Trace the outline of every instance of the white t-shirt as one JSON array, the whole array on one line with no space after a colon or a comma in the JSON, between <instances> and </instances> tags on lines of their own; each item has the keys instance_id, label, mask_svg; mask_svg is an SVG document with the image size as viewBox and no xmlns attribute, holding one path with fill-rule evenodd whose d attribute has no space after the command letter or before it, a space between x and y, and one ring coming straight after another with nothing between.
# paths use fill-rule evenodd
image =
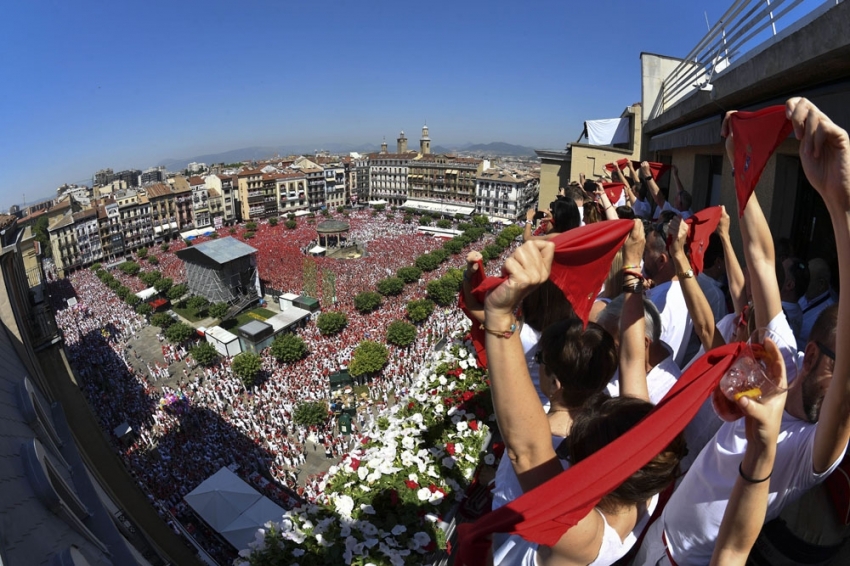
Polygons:
<instances>
[{"instance_id":1,"label":"white t-shirt","mask_svg":"<svg viewBox=\"0 0 850 566\"><path fill-rule=\"evenodd\" d=\"M520 338L523 346L524 354L529 374L530 375L536 391L545 411L549 411L550 401L543 393L540 388L539 366L534 360L534 356L536 352L541 333L533 329L528 324L522 323L520 331Z\"/></svg>"},{"instance_id":2,"label":"white t-shirt","mask_svg":"<svg viewBox=\"0 0 850 566\"><path fill-rule=\"evenodd\" d=\"M707 564L710 560L728 500L738 475L738 469L747 445L744 418L731 423L724 423L711 441L705 446L672 496L663 513L662 520L670 555L679 566ZM807 423L784 412L777 444L776 464L771 477L766 521L777 517L785 504L796 499L806 491L826 478L843 458L843 453L824 473L816 474L812 471L812 450L817 424ZM769 333L778 334L788 347L781 348L790 382L795 376L797 352L793 336L784 314L780 313L768 326Z\"/></svg>"},{"instance_id":3,"label":"white t-shirt","mask_svg":"<svg viewBox=\"0 0 850 566\"><path fill-rule=\"evenodd\" d=\"M656 405L673 386L681 375L681 371L678 366L670 355L650 370L646 377L650 401ZM619 368L605 389L611 397L616 397L620 395L619 376Z\"/></svg>"},{"instance_id":4,"label":"white t-shirt","mask_svg":"<svg viewBox=\"0 0 850 566\"><path fill-rule=\"evenodd\" d=\"M666 199L664 205L661 207L657 207L653 216L653 220L658 220L662 212L667 211L671 211L682 217L685 221L694 214L689 210L681 211L672 206Z\"/></svg>"},{"instance_id":5,"label":"white t-shirt","mask_svg":"<svg viewBox=\"0 0 850 566\"><path fill-rule=\"evenodd\" d=\"M680 367L684 366L687 345L693 326L679 281L667 281L647 291L646 296L658 308L662 324L661 339L671 348L675 362Z\"/></svg>"}]
</instances>

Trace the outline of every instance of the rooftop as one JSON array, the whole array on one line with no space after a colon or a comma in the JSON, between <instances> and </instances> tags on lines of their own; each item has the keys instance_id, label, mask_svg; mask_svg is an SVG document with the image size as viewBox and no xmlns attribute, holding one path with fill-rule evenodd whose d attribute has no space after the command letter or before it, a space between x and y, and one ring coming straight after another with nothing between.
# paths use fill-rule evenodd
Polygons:
<instances>
[{"instance_id":1,"label":"rooftop","mask_svg":"<svg viewBox=\"0 0 850 566\"><path fill-rule=\"evenodd\" d=\"M209 241L180 250L176 253L179 258L185 261L194 259L193 256L197 257L199 254L219 264L224 264L234 260L257 252L256 249L232 237L227 237Z\"/></svg>"}]
</instances>

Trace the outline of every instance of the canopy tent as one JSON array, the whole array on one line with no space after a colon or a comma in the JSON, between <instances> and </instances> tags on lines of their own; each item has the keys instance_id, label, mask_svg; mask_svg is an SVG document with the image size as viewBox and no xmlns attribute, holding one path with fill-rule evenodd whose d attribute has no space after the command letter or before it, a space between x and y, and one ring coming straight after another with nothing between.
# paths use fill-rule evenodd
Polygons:
<instances>
[{"instance_id":1,"label":"canopy tent","mask_svg":"<svg viewBox=\"0 0 850 566\"><path fill-rule=\"evenodd\" d=\"M263 496L226 467L222 467L219 471L208 478L195 489L184 497L187 504L212 528L220 532L229 525Z\"/></svg>"},{"instance_id":2,"label":"canopy tent","mask_svg":"<svg viewBox=\"0 0 850 566\"><path fill-rule=\"evenodd\" d=\"M326 248L316 245L307 252L314 255L320 255L325 253L326 252Z\"/></svg>"},{"instance_id":3,"label":"canopy tent","mask_svg":"<svg viewBox=\"0 0 850 566\"><path fill-rule=\"evenodd\" d=\"M135 294L140 300L144 301L156 295L158 291L153 287L149 287Z\"/></svg>"},{"instance_id":4,"label":"canopy tent","mask_svg":"<svg viewBox=\"0 0 850 566\"><path fill-rule=\"evenodd\" d=\"M132 432L132 427L125 421L116 427L113 431L114 435L119 439Z\"/></svg>"},{"instance_id":5,"label":"canopy tent","mask_svg":"<svg viewBox=\"0 0 850 566\"><path fill-rule=\"evenodd\" d=\"M280 521L286 511L266 497L262 497L227 526L219 531L221 535L237 549L247 549L249 543L255 540L256 533L259 528L263 528L266 523L272 520Z\"/></svg>"}]
</instances>

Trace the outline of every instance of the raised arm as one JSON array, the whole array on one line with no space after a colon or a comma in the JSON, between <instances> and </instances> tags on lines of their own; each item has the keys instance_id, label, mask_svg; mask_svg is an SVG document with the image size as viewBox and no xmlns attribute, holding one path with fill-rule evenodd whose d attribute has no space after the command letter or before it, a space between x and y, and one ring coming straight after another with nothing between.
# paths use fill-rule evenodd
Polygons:
<instances>
[{"instance_id":1,"label":"raised arm","mask_svg":"<svg viewBox=\"0 0 850 566\"><path fill-rule=\"evenodd\" d=\"M679 200L678 195L685 190L678 175L678 167L675 165L671 165L671 175L674 181L670 187L670 191L668 195L669 199L669 202L673 203L674 207L678 207Z\"/></svg>"},{"instance_id":2,"label":"raised arm","mask_svg":"<svg viewBox=\"0 0 850 566\"><path fill-rule=\"evenodd\" d=\"M687 308L693 322L693 329L706 352L715 347L714 336L716 332L714 316L710 306L695 276L685 250L689 226L679 215L671 220L668 230L673 237L670 250Z\"/></svg>"},{"instance_id":3,"label":"raised arm","mask_svg":"<svg viewBox=\"0 0 850 566\"><path fill-rule=\"evenodd\" d=\"M646 346L643 295L643 285L637 273L643 254L645 239L643 224L640 220L635 220L635 224L623 247L623 264L626 271L624 278L624 301L620 319L619 370L620 392L622 396L635 397L649 401L649 396L646 378Z\"/></svg>"},{"instance_id":4,"label":"raised arm","mask_svg":"<svg viewBox=\"0 0 850 566\"><path fill-rule=\"evenodd\" d=\"M484 311L483 306L475 297L472 293L472 277L479 267L477 262L484 258L479 251L470 251L467 256L467 265L463 275L462 290L466 307L470 314L480 323L484 321Z\"/></svg>"},{"instance_id":5,"label":"raised arm","mask_svg":"<svg viewBox=\"0 0 850 566\"><path fill-rule=\"evenodd\" d=\"M552 447L550 430L547 419L528 372L514 312L525 295L548 278L555 246L545 241L535 240L526 243L515 251L505 262L503 270L509 278L486 296L484 308L486 336L485 340L492 397L499 428L505 442L506 448L523 491L528 491L550 479L563 470Z\"/></svg>"},{"instance_id":6,"label":"raised arm","mask_svg":"<svg viewBox=\"0 0 850 566\"><path fill-rule=\"evenodd\" d=\"M844 450L850 438L850 357L850 266L850 168L850 143L847 132L833 123L830 119L806 99L792 98L786 104L787 116L791 119L796 137L800 140L800 159L807 179L820 194L830 214L834 230L839 268L839 295L834 368L832 378L822 404L813 448L813 468L815 472L826 471Z\"/></svg>"},{"instance_id":7,"label":"raised arm","mask_svg":"<svg viewBox=\"0 0 850 566\"><path fill-rule=\"evenodd\" d=\"M608 198L607 194L603 188L601 183L596 183L596 187L595 194L601 206L603 207L606 220L617 220L618 218L615 208Z\"/></svg>"},{"instance_id":8,"label":"raised arm","mask_svg":"<svg viewBox=\"0 0 850 566\"><path fill-rule=\"evenodd\" d=\"M773 471L778 436L787 393L783 392L759 401L744 396L737 402L746 419L747 446L739 471L739 475L733 488L723 517L710 566L745 566L750 551L764 523L770 486L768 479ZM775 344L768 339L765 343L765 347L773 363L772 374L781 376L780 385L787 388L787 382L784 361Z\"/></svg>"},{"instance_id":9,"label":"raised arm","mask_svg":"<svg viewBox=\"0 0 850 566\"><path fill-rule=\"evenodd\" d=\"M730 223L730 218L724 206L722 206L722 215L716 231L721 240L724 253L725 263L730 295L732 300L734 311L736 314L740 314L747 303L744 274L736 255L729 233Z\"/></svg>"},{"instance_id":10,"label":"raised arm","mask_svg":"<svg viewBox=\"0 0 850 566\"><path fill-rule=\"evenodd\" d=\"M757 328L766 328L769 322L782 311L781 301L775 268L775 255L773 241L768 225L758 201L757 195L753 192L744 210L740 223L745 258L749 274L755 312ZM724 120L721 134L726 137L726 150L730 161L734 163L734 141L729 124L729 119L734 112L728 112Z\"/></svg>"},{"instance_id":11,"label":"raised arm","mask_svg":"<svg viewBox=\"0 0 850 566\"><path fill-rule=\"evenodd\" d=\"M651 195L659 208L663 208L666 200L656 182L653 178L650 166L648 162L645 161L641 163L641 175L648 188Z\"/></svg>"}]
</instances>

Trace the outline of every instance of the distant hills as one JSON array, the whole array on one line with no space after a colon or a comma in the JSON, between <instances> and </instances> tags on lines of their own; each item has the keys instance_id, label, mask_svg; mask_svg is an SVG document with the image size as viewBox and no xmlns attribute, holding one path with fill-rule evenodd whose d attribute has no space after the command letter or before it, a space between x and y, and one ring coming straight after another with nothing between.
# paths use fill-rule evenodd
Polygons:
<instances>
[{"instance_id":1,"label":"distant hills","mask_svg":"<svg viewBox=\"0 0 850 566\"><path fill-rule=\"evenodd\" d=\"M300 145L270 146L254 146L217 153L201 155L183 159L171 158L162 160L158 164L170 171L179 171L185 169L189 163L194 162L210 164L215 163L233 163L250 160L260 160L269 159L275 156L300 155L312 155L318 150L323 150L334 154L345 155L351 152L368 153L380 151L380 146L364 144L359 146L340 144L331 144L320 148ZM432 153L469 153L480 155L525 157L532 157L536 155L533 148L501 142L494 142L486 144L465 144L452 147L432 146ZM390 145L390 151L394 151L394 145Z\"/></svg>"}]
</instances>

